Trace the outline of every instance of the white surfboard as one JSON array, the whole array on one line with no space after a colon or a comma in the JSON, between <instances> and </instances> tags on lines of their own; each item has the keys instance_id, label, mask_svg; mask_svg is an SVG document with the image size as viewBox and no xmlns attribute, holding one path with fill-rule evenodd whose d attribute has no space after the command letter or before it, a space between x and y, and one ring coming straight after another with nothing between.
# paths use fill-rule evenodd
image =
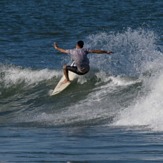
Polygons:
<instances>
[{"instance_id":1,"label":"white surfboard","mask_svg":"<svg viewBox=\"0 0 163 163\"><path fill-rule=\"evenodd\" d=\"M57 94L61 92L68 87L71 83L76 77L77 75L74 73L70 71L69 72L69 78L71 82L63 83L65 84L61 83L65 80L65 75L62 76L62 77L54 89L51 95L52 96Z\"/></svg>"}]
</instances>

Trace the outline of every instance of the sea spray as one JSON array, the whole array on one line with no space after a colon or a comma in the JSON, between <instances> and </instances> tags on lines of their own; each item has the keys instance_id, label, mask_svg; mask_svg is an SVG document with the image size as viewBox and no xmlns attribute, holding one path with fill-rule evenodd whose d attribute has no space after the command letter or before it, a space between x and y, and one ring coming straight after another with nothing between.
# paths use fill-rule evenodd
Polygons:
<instances>
[{"instance_id":1,"label":"sea spray","mask_svg":"<svg viewBox=\"0 0 163 163\"><path fill-rule=\"evenodd\" d=\"M157 48L156 42L157 40L157 36L153 31L141 29L141 28L133 30L134 29L129 28L125 31L121 32L114 32L108 33L104 32L91 35L90 34L87 38L87 44L86 46L91 49L101 49L112 50L114 53L110 56L112 57L105 55L91 55L91 61L92 65L96 65L96 67L105 71L113 74L120 75L138 76L142 74L144 70L145 66L148 62L152 62L159 57L160 57L160 52L156 50Z\"/></svg>"}]
</instances>

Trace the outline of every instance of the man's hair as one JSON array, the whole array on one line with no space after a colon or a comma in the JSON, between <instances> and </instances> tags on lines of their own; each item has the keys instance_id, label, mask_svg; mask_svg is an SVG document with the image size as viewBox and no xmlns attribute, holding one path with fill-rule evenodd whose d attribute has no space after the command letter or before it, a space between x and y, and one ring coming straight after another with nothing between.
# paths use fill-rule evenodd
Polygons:
<instances>
[{"instance_id":1,"label":"man's hair","mask_svg":"<svg viewBox=\"0 0 163 163\"><path fill-rule=\"evenodd\" d=\"M80 48L83 48L84 44L84 42L82 41L78 41L77 44Z\"/></svg>"}]
</instances>

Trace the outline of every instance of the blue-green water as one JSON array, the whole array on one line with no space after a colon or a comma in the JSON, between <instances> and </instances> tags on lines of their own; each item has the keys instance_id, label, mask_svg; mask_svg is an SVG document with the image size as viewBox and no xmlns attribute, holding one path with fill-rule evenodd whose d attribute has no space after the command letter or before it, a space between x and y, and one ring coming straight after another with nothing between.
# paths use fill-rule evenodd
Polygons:
<instances>
[{"instance_id":1,"label":"blue-green water","mask_svg":"<svg viewBox=\"0 0 163 163\"><path fill-rule=\"evenodd\" d=\"M0 163L16 162L63 162L67 163L90 162L125 162L163 162L163 103L162 101L163 93L163 11L162 13L163 4L162 0L148 1L137 0L128 1L108 0L110 1L84 0L68 0L52 1L48 0L20 1L1 0L0 3L0 46L1 50L0 55ZM100 49L111 50L114 52L112 56L96 54L90 54L91 70L87 75L78 77L64 92L56 96L49 96L62 75L62 65L71 61L69 57L54 50L53 43L57 42L60 47L67 49L73 48L78 40L84 40L85 46L91 49Z\"/></svg>"}]
</instances>

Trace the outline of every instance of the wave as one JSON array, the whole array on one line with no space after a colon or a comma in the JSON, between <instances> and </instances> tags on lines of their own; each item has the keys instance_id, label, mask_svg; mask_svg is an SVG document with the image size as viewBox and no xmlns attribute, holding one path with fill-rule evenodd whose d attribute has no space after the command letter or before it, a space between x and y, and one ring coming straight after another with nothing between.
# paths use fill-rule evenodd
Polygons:
<instances>
[{"instance_id":1,"label":"wave","mask_svg":"<svg viewBox=\"0 0 163 163\"><path fill-rule=\"evenodd\" d=\"M79 76L75 82L64 93L57 96L52 97L48 95L49 90L53 89L55 85L63 74L59 71L50 70L46 69L38 70L33 70L28 68L24 68L13 66L9 66L5 65L1 67L1 74L3 71L3 77L1 77L1 83L4 83L4 86L1 85L1 93L0 97L3 104L0 109L1 123L13 121L18 124L31 123L43 125L68 125L87 124L91 123L95 124L100 122L101 123L108 119L108 116L111 120L114 113L114 109L112 110L113 114L111 115L109 112L106 114L108 103L108 97L115 92L120 92L131 87L141 85L141 80L134 78L110 75L105 72L101 71L93 71L88 74L84 76ZM115 103L114 105L111 100L112 106L109 108L114 108Z\"/></svg>"},{"instance_id":2,"label":"wave","mask_svg":"<svg viewBox=\"0 0 163 163\"><path fill-rule=\"evenodd\" d=\"M71 84L69 88L65 90L65 92L53 97L49 96L49 91L53 89L62 75L61 71L45 69L38 70L34 69L3 65L0 66L0 84L1 82L0 97L2 101L2 107L0 108L1 124L5 122L4 118L19 125L36 125L40 126L44 125L49 126L71 126L94 125L130 126L144 126L153 130L163 130L162 111L163 104L161 99L163 95L162 85L163 81L163 65L162 67L163 57L162 53L157 48L157 36L151 31L146 31L141 29L135 30L129 29L121 33L99 33L94 35L90 35L87 39L86 44L87 48L100 48L115 51L111 58L105 55L91 55L90 57L91 63L96 63L96 67L93 67L88 75L78 77L76 81Z\"/></svg>"},{"instance_id":3,"label":"wave","mask_svg":"<svg viewBox=\"0 0 163 163\"><path fill-rule=\"evenodd\" d=\"M124 92L130 94L130 91L133 91L133 89L141 85L141 81L138 79L117 76L117 77L112 76L108 76L103 72L95 73L95 77L90 80L84 79L88 81L83 84L82 79L78 78L78 84L74 84L70 89L70 91L67 90L67 92L55 97L52 97L51 100L49 98L48 102L51 101L50 109L48 106L45 111L44 107L38 108L32 111L32 113L25 113L22 121L22 117L17 119L20 122L35 124L39 123L40 125L57 126L75 126L100 124L104 124L109 121L112 121L116 113L115 108L119 109L121 105L120 101L122 100L121 96ZM100 74L105 74L105 79L103 75ZM79 87L80 84L80 89ZM118 101L119 98L119 103Z\"/></svg>"},{"instance_id":4,"label":"wave","mask_svg":"<svg viewBox=\"0 0 163 163\"><path fill-rule=\"evenodd\" d=\"M1 91L6 90L10 90L13 88L20 88L20 86L22 90L26 90L30 88L36 87L40 84L45 83L43 84L47 84L47 82L52 81L55 85L59 79L60 79L62 75L62 71L60 71L45 69L38 70L29 68L25 68L17 66L5 65L1 65L0 68L0 88L1 92L0 93L2 96L3 92ZM116 85L121 85L126 84L125 78L123 82L123 80L122 78L117 76L117 77L110 76L109 74L103 71L93 70L86 75L84 76L79 76L77 79L77 83L82 84L86 83L91 80L97 85L101 83L105 83L111 81Z\"/></svg>"}]
</instances>

